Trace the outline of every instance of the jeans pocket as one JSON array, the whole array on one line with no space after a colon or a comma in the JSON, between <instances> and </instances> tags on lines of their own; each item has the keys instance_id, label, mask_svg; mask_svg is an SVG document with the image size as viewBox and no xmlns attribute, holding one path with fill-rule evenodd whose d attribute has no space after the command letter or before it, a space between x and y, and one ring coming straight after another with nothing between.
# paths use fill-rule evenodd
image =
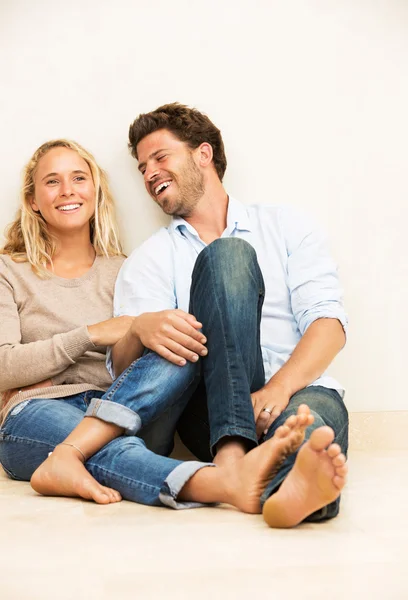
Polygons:
<instances>
[{"instance_id":1,"label":"jeans pocket","mask_svg":"<svg viewBox=\"0 0 408 600\"><path fill-rule=\"evenodd\" d=\"M10 412L10 417L18 415L32 400L33 399L28 399L16 405Z\"/></svg>"},{"instance_id":2,"label":"jeans pocket","mask_svg":"<svg viewBox=\"0 0 408 600\"><path fill-rule=\"evenodd\" d=\"M21 413L24 409L31 401L33 399L29 399L24 401L23 401L15 406L9 413L3 423L0 429L0 440L1 438L1 433L5 434L6 428L7 430L7 425L12 421L14 417Z\"/></svg>"}]
</instances>

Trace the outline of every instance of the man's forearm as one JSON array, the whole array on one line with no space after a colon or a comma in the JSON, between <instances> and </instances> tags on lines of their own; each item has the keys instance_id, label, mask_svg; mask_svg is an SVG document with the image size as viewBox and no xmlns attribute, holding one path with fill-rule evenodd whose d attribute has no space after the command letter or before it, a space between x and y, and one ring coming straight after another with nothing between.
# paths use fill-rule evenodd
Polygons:
<instances>
[{"instance_id":1,"label":"man's forearm","mask_svg":"<svg viewBox=\"0 0 408 600\"><path fill-rule=\"evenodd\" d=\"M265 387L279 385L288 393L289 397L301 389L307 386L321 376L345 344L345 334L342 325L337 319L323 318L317 320L311 324L304 335L298 343L290 358L285 364L270 380Z\"/></svg>"},{"instance_id":2,"label":"man's forearm","mask_svg":"<svg viewBox=\"0 0 408 600\"><path fill-rule=\"evenodd\" d=\"M112 347L112 361L115 377L118 377L123 371L129 367L132 362L140 357L144 350L144 346L138 337L130 330Z\"/></svg>"}]
</instances>

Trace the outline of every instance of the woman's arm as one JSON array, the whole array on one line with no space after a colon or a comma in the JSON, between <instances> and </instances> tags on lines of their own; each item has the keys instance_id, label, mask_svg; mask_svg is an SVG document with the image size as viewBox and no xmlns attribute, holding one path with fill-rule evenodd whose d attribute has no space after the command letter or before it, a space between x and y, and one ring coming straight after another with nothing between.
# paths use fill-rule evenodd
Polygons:
<instances>
[{"instance_id":1,"label":"woman's arm","mask_svg":"<svg viewBox=\"0 0 408 600\"><path fill-rule=\"evenodd\" d=\"M14 298L13 288L7 279L0 275L0 313L1 317L0 334L0 392L35 385L46 380L50 380L74 363L87 351L99 346L112 345L124 336L133 319L126 316L108 320L88 327L84 325L67 332L56 334L48 339L22 344L22 340L20 320L17 305Z\"/></svg>"}]
</instances>

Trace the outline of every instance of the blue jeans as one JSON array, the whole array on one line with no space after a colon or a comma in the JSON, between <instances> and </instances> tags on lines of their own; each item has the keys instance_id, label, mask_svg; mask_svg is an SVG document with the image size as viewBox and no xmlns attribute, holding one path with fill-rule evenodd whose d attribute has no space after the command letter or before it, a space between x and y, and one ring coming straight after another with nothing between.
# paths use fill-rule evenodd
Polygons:
<instances>
[{"instance_id":1,"label":"blue jeans","mask_svg":"<svg viewBox=\"0 0 408 600\"><path fill-rule=\"evenodd\" d=\"M203 506L199 503L185 502L178 502L177 497L184 484L200 469L208 465L195 461L183 462L157 455L146 448L144 441L136 436L121 436L112 441L86 461L85 467L98 482L119 491L124 499L153 506L167 506L173 508L187 508ZM12 478L18 480L29 481L34 472L59 443L63 441L82 420L92 399L103 394L97 391L90 391L62 399L37 399L27 400L16 406L9 414L0 431L0 461L7 474Z\"/></svg>"},{"instance_id":2,"label":"blue jeans","mask_svg":"<svg viewBox=\"0 0 408 600\"><path fill-rule=\"evenodd\" d=\"M241 436L249 448L258 444L250 394L264 386L264 373L260 342L260 326L262 305L265 291L263 279L254 249L243 240L237 238L217 239L201 252L196 262L192 277L190 312L201 322L208 341L209 354L202 362L202 379L178 422L178 433L189 450L201 460L211 460L216 443L224 436ZM335 441L346 455L348 448L348 416L346 408L338 392L321 386L309 386L293 395L286 410L275 421L260 443L272 437L277 429L291 414L296 414L298 406L303 403L308 404L314 417L314 424L306 430L306 441L317 427L329 425L335 431ZM261 498L261 505L277 490L295 462L297 452L287 458L265 490ZM307 521L317 521L334 517L339 513L339 499L310 516Z\"/></svg>"},{"instance_id":3,"label":"blue jeans","mask_svg":"<svg viewBox=\"0 0 408 600\"><path fill-rule=\"evenodd\" d=\"M251 397L251 393L264 386L264 373L260 342L260 323L264 291L264 283L254 248L244 241L236 238L217 239L198 255L193 273L190 300L190 310L203 325L209 351L208 356L197 363L179 367L150 352L135 362L116 380L105 394L93 394L88 406L83 407L82 416L94 416L122 427L127 435L117 439L128 440L139 448L139 456L148 451L140 438L144 438L150 449L165 455L171 451L173 436L178 423L182 439L197 457L205 454L207 460L211 460L217 442L224 437L238 436L245 441L249 449L258 445ZM343 451L347 452L347 412L338 393L332 390L311 387L301 391L293 397L287 409L269 430L267 438L271 437L276 429L287 416L296 412L296 403L304 393L316 419L314 427L327 424L332 426ZM9 421L16 417L14 424L23 418L26 408L18 413L19 405L12 412L0 433L0 461L3 461L3 443L16 435ZM295 461L295 455L287 459L264 493L262 502L277 489ZM171 470L161 482L167 485L170 477L173 501L181 487L172 482L184 465L172 462L166 464ZM157 491L163 467L158 468L159 475L153 472L155 461L151 458L149 469L143 470L144 479L138 479L142 486L152 487L149 477L154 479ZM194 394L200 381L201 391L205 389L205 417L197 419L193 410L197 400ZM326 518L337 515L339 500L334 507L323 509L314 519ZM135 501L153 504L159 499L166 504L159 492L155 501L143 496ZM35 431L35 420L28 422L25 430L27 437ZM64 405L67 401L41 401L37 399L32 405L42 402L53 402L55 406ZM70 432L64 430L64 436L48 445L47 452ZM133 457L129 455L132 469L138 470ZM17 475L17 471L5 463L6 470ZM23 478L29 478L33 471L27 469ZM195 471L204 464L193 463ZM19 460L24 462L24 453L19 453ZM104 449L90 459L91 462L102 453ZM105 447L122 443L116 440ZM157 461L170 459L156 456ZM60 421L56 418L53 428ZM121 488L116 488L126 497Z\"/></svg>"}]
</instances>

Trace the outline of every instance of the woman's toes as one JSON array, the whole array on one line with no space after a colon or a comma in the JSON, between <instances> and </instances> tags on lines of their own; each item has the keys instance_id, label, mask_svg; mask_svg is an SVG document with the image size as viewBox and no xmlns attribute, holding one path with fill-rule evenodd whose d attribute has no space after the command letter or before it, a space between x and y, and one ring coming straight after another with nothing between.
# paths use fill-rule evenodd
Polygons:
<instances>
[{"instance_id":1,"label":"woman's toes","mask_svg":"<svg viewBox=\"0 0 408 600\"><path fill-rule=\"evenodd\" d=\"M106 491L102 489L98 489L98 490L95 489L93 493L93 498L97 503L102 504L109 504L111 501L110 497Z\"/></svg>"},{"instance_id":2,"label":"woman's toes","mask_svg":"<svg viewBox=\"0 0 408 600\"><path fill-rule=\"evenodd\" d=\"M122 498L119 492L115 491L117 490L110 489L110 493L112 500L112 502L118 502L122 500Z\"/></svg>"}]
</instances>

